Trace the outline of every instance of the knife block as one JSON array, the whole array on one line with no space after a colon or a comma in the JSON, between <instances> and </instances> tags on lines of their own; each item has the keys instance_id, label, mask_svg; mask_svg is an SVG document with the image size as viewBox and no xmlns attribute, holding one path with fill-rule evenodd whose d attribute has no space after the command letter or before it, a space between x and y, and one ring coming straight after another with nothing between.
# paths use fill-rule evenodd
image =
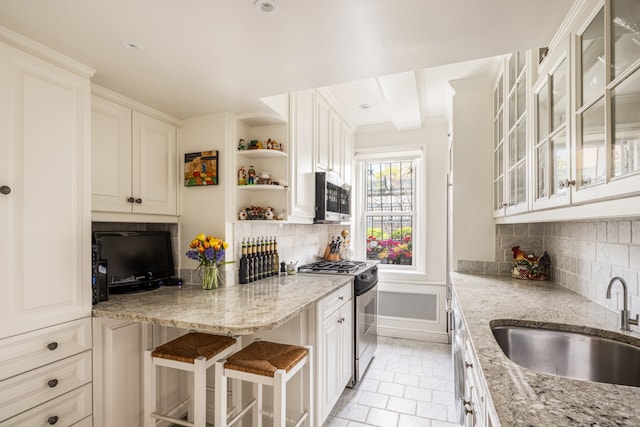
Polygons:
<instances>
[{"instance_id":1,"label":"knife block","mask_svg":"<svg viewBox=\"0 0 640 427\"><path fill-rule=\"evenodd\" d=\"M327 244L324 254L322 258L325 260L332 261L339 261L340 257L339 253L331 253L331 249L330 244Z\"/></svg>"}]
</instances>

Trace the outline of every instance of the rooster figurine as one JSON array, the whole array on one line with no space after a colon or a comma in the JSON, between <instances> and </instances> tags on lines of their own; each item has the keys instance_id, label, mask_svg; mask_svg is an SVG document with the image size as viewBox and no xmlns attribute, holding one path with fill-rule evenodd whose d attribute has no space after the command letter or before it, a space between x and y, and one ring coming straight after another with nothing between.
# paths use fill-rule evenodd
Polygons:
<instances>
[{"instance_id":1,"label":"rooster figurine","mask_svg":"<svg viewBox=\"0 0 640 427\"><path fill-rule=\"evenodd\" d=\"M512 271L512 277L516 278L534 280L546 280L548 277L548 271L550 264L550 257L546 250L540 258L532 254L528 255L517 246L512 247L513 257L515 261Z\"/></svg>"}]
</instances>

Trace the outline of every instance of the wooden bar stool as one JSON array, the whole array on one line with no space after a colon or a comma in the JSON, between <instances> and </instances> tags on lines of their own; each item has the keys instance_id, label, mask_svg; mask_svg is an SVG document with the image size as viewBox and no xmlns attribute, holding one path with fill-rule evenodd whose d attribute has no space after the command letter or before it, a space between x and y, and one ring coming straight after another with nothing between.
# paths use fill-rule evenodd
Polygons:
<instances>
[{"instance_id":1,"label":"wooden bar stool","mask_svg":"<svg viewBox=\"0 0 640 427\"><path fill-rule=\"evenodd\" d=\"M235 338L204 333L190 332L152 350L145 351L144 360L144 427L156 427L156 420L161 420L188 427L206 427L206 372L219 358L224 357L240 349L240 344ZM176 369L193 373L193 379L189 381L192 386L192 393L189 406L188 420L180 419L157 413L157 400L156 369L159 366ZM234 385L233 389L234 403L237 408L241 408L241 393L238 381L238 386ZM216 407L216 411L220 408Z\"/></svg>"},{"instance_id":2,"label":"wooden bar stool","mask_svg":"<svg viewBox=\"0 0 640 427\"><path fill-rule=\"evenodd\" d=\"M304 376L302 380L304 385L303 400L305 409L294 425L300 426L305 420L309 418L309 425L313 427L313 371L312 346L298 346L282 344L265 341L255 341L236 353L223 360L216 361L215 376L215 403L216 407L215 422L215 427L228 427L235 423L252 408L253 427L262 427L262 415L273 415L273 427L284 427L287 421L286 412L286 383L299 371L304 367ZM253 383L253 399L236 415L232 418L227 416L226 410L227 404L227 395L226 390L227 378L239 380ZM272 386L274 395L273 414L268 413L262 409L263 385Z\"/></svg>"}]
</instances>

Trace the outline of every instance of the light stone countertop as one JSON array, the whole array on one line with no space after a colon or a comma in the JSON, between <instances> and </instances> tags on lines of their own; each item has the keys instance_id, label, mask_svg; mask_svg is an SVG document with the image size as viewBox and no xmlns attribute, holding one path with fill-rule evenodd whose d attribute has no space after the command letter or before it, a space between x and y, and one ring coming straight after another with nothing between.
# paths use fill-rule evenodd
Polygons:
<instances>
[{"instance_id":1,"label":"light stone countertop","mask_svg":"<svg viewBox=\"0 0 640 427\"><path fill-rule=\"evenodd\" d=\"M110 295L109 300L93 305L92 316L133 321L221 334L246 335L276 328L299 314L334 291L353 281L352 276L336 275L317 275L297 274L264 279L247 284L224 287L214 290L203 291L201 286L188 284L181 287L161 287L156 290L146 292L120 295Z\"/></svg>"},{"instance_id":2,"label":"light stone countertop","mask_svg":"<svg viewBox=\"0 0 640 427\"><path fill-rule=\"evenodd\" d=\"M507 359L491 333L490 322L497 319L512 319L524 321L517 324L536 326L543 326L549 323L560 324L561 329L594 333L601 336L610 337L618 333L619 314L612 311L552 282L535 282L518 280L505 276L473 275L454 273L452 277L455 293L461 307L464 320L501 425L505 427L518 426L640 426L640 387L622 386L578 380L540 373L522 367ZM638 326L634 332L623 336L626 342L639 345Z\"/></svg>"}]
</instances>

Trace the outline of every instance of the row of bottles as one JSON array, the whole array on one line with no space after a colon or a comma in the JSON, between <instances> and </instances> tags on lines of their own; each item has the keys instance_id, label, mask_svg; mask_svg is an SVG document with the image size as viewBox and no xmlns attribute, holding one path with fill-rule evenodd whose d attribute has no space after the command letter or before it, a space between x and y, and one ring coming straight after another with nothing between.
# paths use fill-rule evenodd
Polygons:
<instances>
[{"instance_id":1,"label":"row of bottles","mask_svg":"<svg viewBox=\"0 0 640 427\"><path fill-rule=\"evenodd\" d=\"M240 259L239 282L244 284L279 274L279 257L276 236L271 237L266 237L242 240L242 254Z\"/></svg>"}]
</instances>

